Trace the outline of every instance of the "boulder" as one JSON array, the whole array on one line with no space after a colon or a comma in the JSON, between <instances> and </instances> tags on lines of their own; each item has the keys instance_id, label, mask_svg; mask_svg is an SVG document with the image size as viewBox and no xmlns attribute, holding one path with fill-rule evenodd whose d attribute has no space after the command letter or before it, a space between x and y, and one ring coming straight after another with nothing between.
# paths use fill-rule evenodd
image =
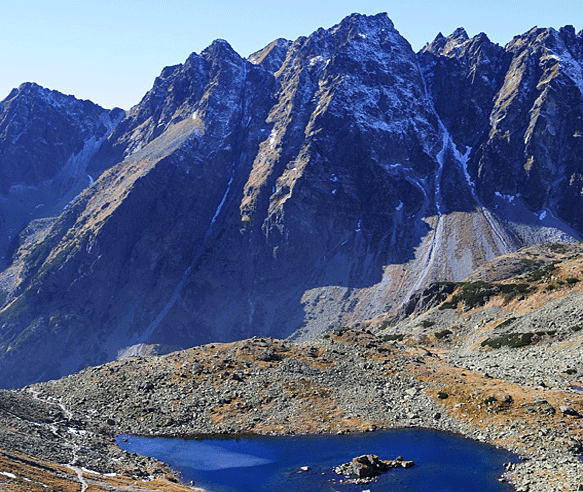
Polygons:
<instances>
[{"instance_id":1,"label":"boulder","mask_svg":"<svg viewBox=\"0 0 583 492\"><path fill-rule=\"evenodd\" d=\"M571 407L565 405L561 405L559 408L562 413L563 416L571 416L579 418L581 417L581 414L577 411Z\"/></svg>"},{"instance_id":2,"label":"boulder","mask_svg":"<svg viewBox=\"0 0 583 492\"><path fill-rule=\"evenodd\" d=\"M370 454L356 457L350 462L337 467L333 470L340 475L346 475L351 477L350 481L354 483L369 483L378 476L392 468L409 468L414 466L414 462L404 460L401 456L393 460L380 460L377 455Z\"/></svg>"}]
</instances>

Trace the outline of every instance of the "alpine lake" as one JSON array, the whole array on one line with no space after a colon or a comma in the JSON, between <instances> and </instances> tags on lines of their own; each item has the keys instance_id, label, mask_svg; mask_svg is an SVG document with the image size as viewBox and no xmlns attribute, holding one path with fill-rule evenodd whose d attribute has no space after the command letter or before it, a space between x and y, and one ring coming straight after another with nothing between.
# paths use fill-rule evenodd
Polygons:
<instances>
[{"instance_id":1,"label":"alpine lake","mask_svg":"<svg viewBox=\"0 0 583 492\"><path fill-rule=\"evenodd\" d=\"M423 429L394 429L360 434L288 436L253 436L222 438L187 439L122 435L117 438L117 446L129 451L161 460L179 472L184 481L196 487L213 492L307 492L316 491L361 492L366 489L375 492L505 492L514 490L512 486L498 480L504 471L504 462L519 462L516 456L506 451L450 433ZM411 468L391 469L369 484L357 485L346 482L346 477L335 473L333 469L363 454L375 454L381 459L392 460L399 456L416 464Z\"/></svg>"}]
</instances>

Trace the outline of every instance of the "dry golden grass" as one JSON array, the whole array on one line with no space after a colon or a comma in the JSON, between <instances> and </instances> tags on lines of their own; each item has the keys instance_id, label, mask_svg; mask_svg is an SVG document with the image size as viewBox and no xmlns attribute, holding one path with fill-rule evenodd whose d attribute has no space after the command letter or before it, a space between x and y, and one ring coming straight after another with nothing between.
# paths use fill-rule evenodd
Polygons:
<instances>
[{"instance_id":1,"label":"dry golden grass","mask_svg":"<svg viewBox=\"0 0 583 492\"><path fill-rule=\"evenodd\" d=\"M0 449L0 492L21 492L25 491L36 492L79 492L83 487L76 472L69 467L18 455L5 454ZM194 490L168 478L159 478L149 481L145 481L134 479L128 476L105 476L100 474L83 471L82 474L87 486L87 492L123 491L132 492L164 491L169 492L185 492Z\"/></svg>"},{"instance_id":2,"label":"dry golden grass","mask_svg":"<svg viewBox=\"0 0 583 492\"><path fill-rule=\"evenodd\" d=\"M450 415L477 428L497 428L502 436L510 425L521 425L527 429L520 434L531 437L514 443L523 453L531 455L539 455L542 441L539 431L548 432L553 429L564 436L567 441L570 436L583 439L583 430L579 420L561 415L559 407L568 401L568 405L583 414L583 396L557 389L549 390L537 389L486 376L480 373L465 369L454 367L437 358L426 358L426 363L419 367L409 367L410 372L428 385L426 392L444 407ZM508 446L508 439L504 438L497 441L499 445ZM444 400L437 397L440 392L449 395ZM487 400L493 398L497 400Z\"/></svg>"}]
</instances>

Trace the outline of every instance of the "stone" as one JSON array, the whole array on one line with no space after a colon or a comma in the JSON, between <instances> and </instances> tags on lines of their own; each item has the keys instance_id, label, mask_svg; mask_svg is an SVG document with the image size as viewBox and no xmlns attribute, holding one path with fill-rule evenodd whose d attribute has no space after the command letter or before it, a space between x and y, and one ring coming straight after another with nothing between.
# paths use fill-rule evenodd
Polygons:
<instances>
[{"instance_id":1,"label":"stone","mask_svg":"<svg viewBox=\"0 0 583 492\"><path fill-rule=\"evenodd\" d=\"M400 457L394 460L381 460L375 455L369 454L356 457L350 462L334 468L335 473L352 477L353 483L368 483L385 472L392 468L409 468L415 465L412 461L407 461Z\"/></svg>"},{"instance_id":2,"label":"stone","mask_svg":"<svg viewBox=\"0 0 583 492\"><path fill-rule=\"evenodd\" d=\"M563 415L566 416L570 416L578 418L581 418L581 414L570 406L562 405L559 408Z\"/></svg>"}]
</instances>

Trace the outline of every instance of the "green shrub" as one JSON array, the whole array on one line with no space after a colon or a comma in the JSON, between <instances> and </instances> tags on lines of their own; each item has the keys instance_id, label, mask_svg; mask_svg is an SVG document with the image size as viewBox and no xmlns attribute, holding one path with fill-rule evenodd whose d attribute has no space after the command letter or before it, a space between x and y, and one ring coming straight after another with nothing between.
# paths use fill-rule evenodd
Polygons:
<instances>
[{"instance_id":1,"label":"green shrub","mask_svg":"<svg viewBox=\"0 0 583 492\"><path fill-rule=\"evenodd\" d=\"M575 284L579 282L579 279L574 277L569 277L565 279L567 283L567 284L571 285Z\"/></svg>"},{"instance_id":2,"label":"green shrub","mask_svg":"<svg viewBox=\"0 0 583 492\"><path fill-rule=\"evenodd\" d=\"M564 254L568 252L567 248L564 244L558 243L548 243L544 246L546 246L553 252L560 254Z\"/></svg>"},{"instance_id":3,"label":"green shrub","mask_svg":"<svg viewBox=\"0 0 583 492\"><path fill-rule=\"evenodd\" d=\"M551 263L532 272L528 275L527 280L534 282L539 281L557 269L557 262L551 262Z\"/></svg>"},{"instance_id":4,"label":"green shrub","mask_svg":"<svg viewBox=\"0 0 583 492\"><path fill-rule=\"evenodd\" d=\"M383 338L384 341L403 341L405 337L405 335L403 334L387 334L389 335L385 335Z\"/></svg>"},{"instance_id":5,"label":"green shrub","mask_svg":"<svg viewBox=\"0 0 583 492\"><path fill-rule=\"evenodd\" d=\"M422 326L425 328L428 328L436 324L435 323L435 322L427 320L423 320L422 322Z\"/></svg>"},{"instance_id":6,"label":"green shrub","mask_svg":"<svg viewBox=\"0 0 583 492\"><path fill-rule=\"evenodd\" d=\"M531 343L535 333L530 333L510 333L502 335L497 337L485 339L481 344L482 347L490 346L491 348L498 349L505 346L512 348L517 348L529 345Z\"/></svg>"},{"instance_id":7,"label":"green shrub","mask_svg":"<svg viewBox=\"0 0 583 492\"><path fill-rule=\"evenodd\" d=\"M450 301L444 303L438 308L441 310L450 308L454 310L461 301L469 310L478 306L482 306L492 297L499 295L504 295L506 301L520 294L525 294L529 292L533 289L528 283L494 284L481 281L467 283L462 283L461 289L452 297Z\"/></svg>"},{"instance_id":8,"label":"green shrub","mask_svg":"<svg viewBox=\"0 0 583 492\"><path fill-rule=\"evenodd\" d=\"M497 324L497 328L507 326L513 323L517 318L515 317L510 317L498 325Z\"/></svg>"},{"instance_id":9,"label":"green shrub","mask_svg":"<svg viewBox=\"0 0 583 492\"><path fill-rule=\"evenodd\" d=\"M570 328L571 330L571 331L575 332L579 332L583 327L580 325L575 325Z\"/></svg>"},{"instance_id":10,"label":"green shrub","mask_svg":"<svg viewBox=\"0 0 583 492\"><path fill-rule=\"evenodd\" d=\"M437 339L440 340L444 338L453 333L451 330L447 329L444 330L439 332L435 332L434 334Z\"/></svg>"}]
</instances>

